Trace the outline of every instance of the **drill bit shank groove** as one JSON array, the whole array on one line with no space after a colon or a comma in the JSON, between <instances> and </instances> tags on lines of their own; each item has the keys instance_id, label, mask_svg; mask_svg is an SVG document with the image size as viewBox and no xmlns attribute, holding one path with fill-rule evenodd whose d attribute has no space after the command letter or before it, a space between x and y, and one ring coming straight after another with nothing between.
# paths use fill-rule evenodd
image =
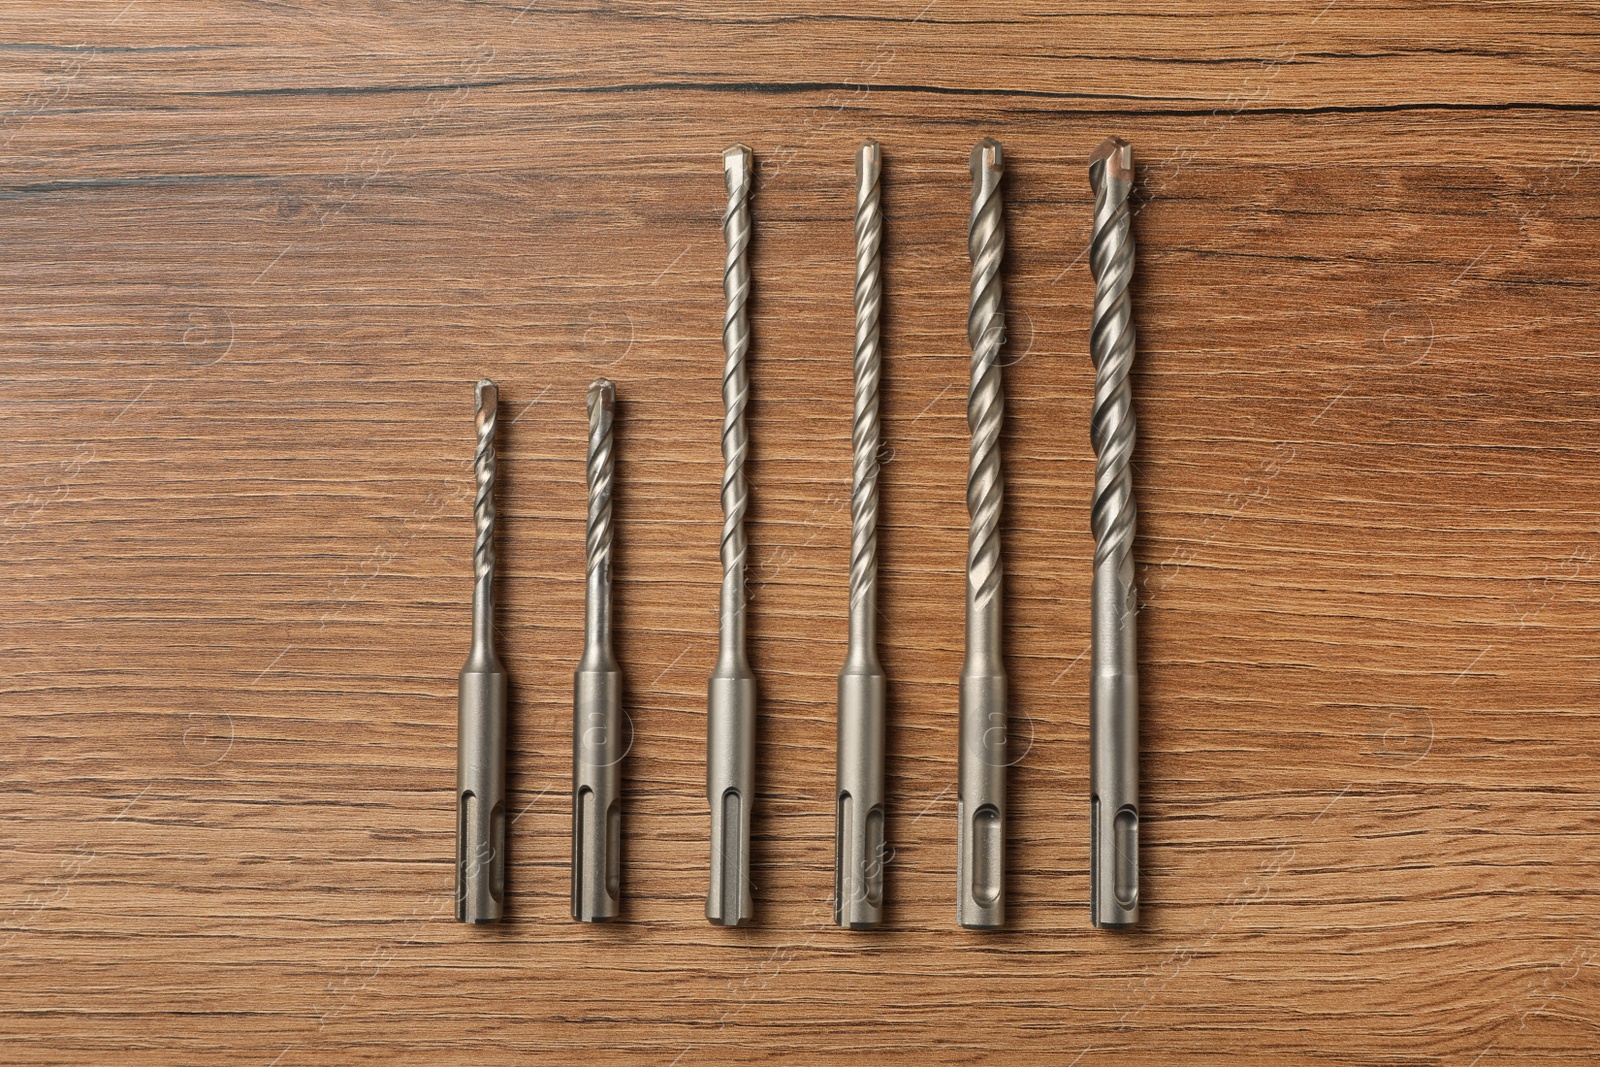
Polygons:
<instances>
[{"instance_id":1,"label":"drill bit shank groove","mask_svg":"<svg viewBox=\"0 0 1600 1067\"><path fill-rule=\"evenodd\" d=\"M475 531L472 641L468 659L459 675L458 748L457 920L476 924L497 921L502 917L505 880L505 780L506 676L494 643L495 522L494 492L496 473L497 386L485 379L476 385Z\"/></svg>"},{"instance_id":2,"label":"drill bit shank groove","mask_svg":"<svg viewBox=\"0 0 1600 1067\"><path fill-rule=\"evenodd\" d=\"M620 792L621 727L621 674L613 654L611 576L612 535L614 384L602 377L591 384L588 394L589 436L587 472L589 495L586 582L585 645L574 679L572 915L578 921L603 921L615 918L620 910L621 797Z\"/></svg>"},{"instance_id":3,"label":"drill bit shank groove","mask_svg":"<svg viewBox=\"0 0 1600 1067\"><path fill-rule=\"evenodd\" d=\"M1096 284L1089 343L1097 377L1091 417L1091 440L1098 459L1090 520L1096 543L1092 599L1091 766L1091 915L1095 927L1128 927L1138 920L1138 707L1136 633L1137 602L1132 557L1136 515L1130 467L1136 428L1129 376L1136 348L1128 288L1134 268L1134 250L1128 201L1134 176L1131 146L1117 138L1107 138L1090 157L1089 174L1095 202L1089 265Z\"/></svg>"},{"instance_id":4,"label":"drill bit shank groove","mask_svg":"<svg viewBox=\"0 0 1600 1067\"><path fill-rule=\"evenodd\" d=\"M749 389L746 359L750 341L747 307L751 285L749 258L751 227L749 200L753 183L753 153L743 145L733 145L724 154L725 185L728 197L723 223L726 245L723 397L726 411L721 443L725 466L721 494L724 522L721 545L720 639L718 659L708 683L708 800L711 810L711 869L706 911L709 922L734 927L749 922L753 912L749 881L750 820L754 799L755 680L746 658L746 537L743 524L749 502L745 468L749 441L746 423Z\"/></svg>"},{"instance_id":5,"label":"drill bit shank groove","mask_svg":"<svg viewBox=\"0 0 1600 1067\"><path fill-rule=\"evenodd\" d=\"M876 142L866 142L857 153L855 330L852 523L848 651L838 684L835 923L852 928L871 928L881 921L884 840L883 775L886 682L876 650L878 489L880 432L879 415L882 211L880 194L881 150Z\"/></svg>"},{"instance_id":6,"label":"drill bit shank groove","mask_svg":"<svg viewBox=\"0 0 1600 1067\"><path fill-rule=\"evenodd\" d=\"M968 419L971 436L967 498L971 523L969 539L966 650L960 685L960 750L958 768L958 923L971 928L996 928L1004 923L1005 780L1007 721L1007 682L1002 653L1002 578L1000 520L1003 491L999 449L1004 407L999 357L1005 335L1000 272L1006 246L1000 187L1004 162L1000 143L985 137L973 150L970 163L973 184L969 236L971 283L968 323L971 365Z\"/></svg>"}]
</instances>

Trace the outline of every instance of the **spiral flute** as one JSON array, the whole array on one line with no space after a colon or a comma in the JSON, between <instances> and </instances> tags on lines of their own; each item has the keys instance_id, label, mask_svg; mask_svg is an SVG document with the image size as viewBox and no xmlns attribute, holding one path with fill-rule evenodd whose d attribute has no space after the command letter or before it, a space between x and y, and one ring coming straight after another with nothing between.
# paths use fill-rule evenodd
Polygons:
<instances>
[{"instance_id":1,"label":"spiral flute","mask_svg":"<svg viewBox=\"0 0 1600 1067\"><path fill-rule=\"evenodd\" d=\"M712 924L735 927L749 922L753 913L749 871L751 814L754 801L756 682L746 657L746 537L743 524L748 505L748 488L744 469L749 445L746 417L749 395L749 379L746 361L750 340L747 307L751 286L749 255L751 228L749 200L753 185L753 152L738 143L724 152L725 181L728 198L723 224L726 246L723 398L726 412L721 441L725 468L721 492L724 523L721 545L720 641L718 659L708 682L708 743L707 782L711 821L711 862L706 914Z\"/></svg>"},{"instance_id":2,"label":"spiral flute","mask_svg":"<svg viewBox=\"0 0 1600 1067\"><path fill-rule=\"evenodd\" d=\"M1108 138L1090 156L1089 175L1095 203L1089 261L1096 287L1089 344L1097 376L1090 429L1097 462L1090 522L1096 542L1092 597L1092 677L1090 701L1091 877L1091 918L1095 927L1126 927L1138 921L1138 695L1135 627L1137 607L1132 558L1136 513L1130 467L1136 428L1129 375L1134 357L1135 340L1128 289L1134 266L1134 247L1128 201L1134 178L1131 146L1117 138Z\"/></svg>"},{"instance_id":3,"label":"spiral flute","mask_svg":"<svg viewBox=\"0 0 1600 1067\"><path fill-rule=\"evenodd\" d=\"M494 489L496 470L497 386L483 379L476 384L475 527L473 618L470 654L459 675L458 746L457 920L482 924L502 918L505 888L505 832L506 675L494 643L495 520Z\"/></svg>"},{"instance_id":4,"label":"spiral flute","mask_svg":"<svg viewBox=\"0 0 1600 1067\"><path fill-rule=\"evenodd\" d=\"M1007 759L1007 681L1002 652L1002 579L1000 520L1003 490L999 451L1004 409L1000 357L1005 331L1000 272L1004 255L1005 236L1000 187L1004 163L1001 144L986 137L972 151L970 165L973 186L969 234L971 285L968 326L972 365L967 417L971 436L967 500L970 518L967 594L966 656L960 679L960 750L958 768L958 923L968 928L994 928L1004 923L1005 774Z\"/></svg>"},{"instance_id":5,"label":"spiral flute","mask_svg":"<svg viewBox=\"0 0 1600 1067\"><path fill-rule=\"evenodd\" d=\"M854 367L855 385L849 625L847 658L838 680L835 923L857 929L875 927L881 920L884 854L884 756L886 681L876 650L879 405L882 217L880 198L881 150L877 142L867 141L856 155L857 190L855 220L856 254Z\"/></svg>"},{"instance_id":6,"label":"spiral flute","mask_svg":"<svg viewBox=\"0 0 1600 1067\"><path fill-rule=\"evenodd\" d=\"M587 466L589 501L586 535L587 561L584 650L574 678L572 878L572 913L574 920L594 922L617 918L620 907L621 780L621 674L613 653L611 608L612 500L614 474L613 431L616 386L603 377L593 382L588 391L589 438Z\"/></svg>"}]
</instances>

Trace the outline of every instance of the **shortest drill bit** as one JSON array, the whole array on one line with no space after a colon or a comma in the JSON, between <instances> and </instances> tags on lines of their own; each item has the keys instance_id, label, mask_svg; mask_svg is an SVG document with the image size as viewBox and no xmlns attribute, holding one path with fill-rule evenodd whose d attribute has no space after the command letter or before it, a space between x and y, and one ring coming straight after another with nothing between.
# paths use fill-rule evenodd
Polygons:
<instances>
[{"instance_id":1,"label":"shortest drill bit","mask_svg":"<svg viewBox=\"0 0 1600 1067\"><path fill-rule=\"evenodd\" d=\"M602 377L591 384L588 393L589 426L586 611L584 649L574 680L572 914L575 921L611 921L618 915L620 898L620 847L621 675L612 650L611 593L614 383Z\"/></svg>"},{"instance_id":2,"label":"shortest drill bit","mask_svg":"<svg viewBox=\"0 0 1600 1067\"><path fill-rule=\"evenodd\" d=\"M498 921L502 916L505 887L505 774L507 678L494 644L495 519L494 492L496 465L497 386L485 379L476 384L475 536L472 640L468 658L459 675L458 744L457 920L479 924Z\"/></svg>"}]
</instances>

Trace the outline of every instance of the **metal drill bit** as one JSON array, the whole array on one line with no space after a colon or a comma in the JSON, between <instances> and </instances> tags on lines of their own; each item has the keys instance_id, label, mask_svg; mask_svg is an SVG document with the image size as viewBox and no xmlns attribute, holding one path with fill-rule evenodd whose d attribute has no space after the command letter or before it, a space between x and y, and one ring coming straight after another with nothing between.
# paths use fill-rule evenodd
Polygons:
<instances>
[{"instance_id":1,"label":"metal drill bit","mask_svg":"<svg viewBox=\"0 0 1600 1067\"><path fill-rule=\"evenodd\" d=\"M1091 419L1091 440L1097 456L1091 523L1096 542L1092 596L1092 681L1090 701L1091 795L1091 918L1095 927L1126 927L1138 921L1138 697L1135 628L1137 609L1132 557L1136 512L1129 465L1135 442L1135 419L1128 377L1136 350L1128 289L1135 261L1128 200L1134 176L1131 146L1115 137L1106 139L1090 156L1089 175L1095 202L1089 264L1096 283L1090 342L1097 377Z\"/></svg>"},{"instance_id":2,"label":"metal drill bit","mask_svg":"<svg viewBox=\"0 0 1600 1067\"><path fill-rule=\"evenodd\" d=\"M882 216L880 203L881 149L876 141L868 141L857 151L855 327L854 358L855 387L849 629L847 656L838 681L835 923L848 928L871 928L881 921L884 852L884 762L886 680L876 649L877 533L880 426L878 413L881 360L879 343L882 290L880 263Z\"/></svg>"},{"instance_id":3,"label":"metal drill bit","mask_svg":"<svg viewBox=\"0 0 1600 1067\"><path fill-rule=\"evenodd\" d=\"M723 152L728 201L723 223L727 251L724 281L726 312L723 336L726 357L722 390L726 411L722 439L725 470L721 492L724 523L721 545L722 573L719 656L708 683L708 797L711 813L711 868L706 910L707 919L716 925L737 926L750 921L753 911L750 887L750 823L754 800L755 679L746 657L746 539L743 522L748 505L748 489L744 470L749 440L745 422L749 385L746 357L749 345L747 305L751 284L748 250L751 234L749 199L753 182L753 152L740 143Z\"/></svg>"},{"instance_id":4,"label":"metal drill bit","mask_svg":"<svg viewBox=\"0 0 1600 1067\"><path fill-rule=\"evenodd\" d=\"M1000 143L985 137L972 151L970 165L973 186L969 232L969 256L972 266L968 327L971 361L968 419L971 436L967 501L971 520L967 588L966 656L960 679L959 831L957 919L964 928L993 928L1004 923L1005 776L1007 759L1007 681L1002 652L1002 578L1000 519L1003 488L999 450L1004 404L999 357L1006 336L1000 274L1005 242L1000 186L1004 162Z\"/></svg>"},{"instance_id":5,"label":"metal drill bit","mask_svg":"<svg viewBox=\"0 0 1600 1067\"><path fill-rule=\"evenodd\" d=\"M459 675L458 746L457 920L481 924L500 920L502 915L505 887L505 831L506 674L494 644L495 510L493 495L496 469L497 386L483 379L476 384L475 534L472 641L468 658Z\"/></svg>"},{"instance_id":6,"label":"metal drill bit","mask_svg":"<svg viewBox=\"0 0 1600 1067\"><path fill-rule=\"evenodd\" d=\"M588 389L589 438L587 470L589 492L585 632L585 646L574 679L573 757L572 916L579 921L606 921L618 916L620 903L621 781L621 676L612 648L611 591L614 384L600 377Z\"/></svg>"}]
</instances>

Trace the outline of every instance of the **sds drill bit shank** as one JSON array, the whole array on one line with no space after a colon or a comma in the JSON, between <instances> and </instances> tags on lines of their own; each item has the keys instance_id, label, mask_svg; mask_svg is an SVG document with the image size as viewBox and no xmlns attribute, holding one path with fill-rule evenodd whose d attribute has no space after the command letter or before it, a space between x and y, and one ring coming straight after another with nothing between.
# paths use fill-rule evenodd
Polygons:
<instances>
[{"instance_id":1,"label":"sds drill bit shank","mask_svg":"<svg viewBox=\"0 0 1600 1067\"><path fill-rule=\"evenodd\" d=\"M966 656L960 679L960 748L958 768L958 923L967 928L992 928L1004 924L1004 857L1006 830L1007 681L1002 652L1002 569L1000 523L1003 487L999 454L1004 404L999 357L1005 335L1000 272L1006 243L1000 186L1003 173L1002 145L985 137L971 152L972 199L969 232L971 283L968 325L971 361L968 419L971 436L967 501L971 520L967 580Z\"/></svg>"},{"instance_id":2,"label":"sds drill bit shank","mask_svg":"<svg viewBox=\"0 0 1600 1067\"><path fill-rule=\"evenodd\" d=\"M621 782L621 676L612 648L611 595L614 384L603 378L593 382L588 391L589 437L587 469L589 502L586 536L587 571L584 650L574 680L573 764L572 917L580 921L606 921L618 916L620 903Z\"/></svg>"},{"instance_id":3,"label":"sds drill bit shank","mask_svg":"<svg viewBox=\"0 0 1600 1067\"><path fill-rule=\"evenodd\" d=\"M506 869L505 834L506 675L494 643L495 521L494 488L496 469L497 386L486 379L476 385L475 529L473 616L470 654L459 675L458 743L457 921L476 923L495 922L502 917Z\"/></svg>"},{"instance_id":4,"label":"sds drill bit shank","mask_svg":"<svg viewBox=\"0 0 1600 1067\"><path fill-rule=\"evenodd\" d=\"M1135 444L1135 423L1129 374L1136 349L1128 288L1134 268L1134 250L1128 201L1134 176L1131 146L1117 138L1107 138L1090 157L1089 174L1095 202L1089 262L1096 286L1089 340L1097 377L1091 417L1091 441L1098 458L1090 521L1096 542L1092 596L1092 676L1090 700L1091 794L1091 916L1095 927L1122 927L1137 923L1139 911L1138 830L1138 695L1135 629L1137 605L1132 556L1136 511L1129 465Z\"/></svg>"},{"instance_id":5,"label":"sds drill bit shank","mask_svg":"<svg viewBox=\"0 0 1600 1067\"><path fill-rule=\"evenodd\" d=\"M728 200L723 222L726 245L723 397L726 411L721 443L725 466L721 494L724 522L721 544L720 638L718 659L709 680L707 784L711 818L710 884L705 911L710 923L733 927L748 923L753 913L749 870L751 817L754 801L756 686L746 655L746 537L743 524L748 505L748 487L744 468L749 444L746 417L750 388L746 359L750 341L747 306L751 285L749 250L751 227L749 200L753 183L753 153L740 143L723 153Z\"/></svg>"},{"instance_id":6,"label":"sds drill bit shank","mask_svg":"<svg viewBox=\"0 0 1600 1067\"><path fill-rule=\"evenodd\" d=\"M854 357L855 395L853 430L852 529L850 571L849 638L846 661L838 679L835 923L848 928L871 928L881 921L884 851L884 760L886 682L876 648L877 534L880 429L879 414L882 211L880 201L881 148L869 140L857 152L855 328Z\"/></svg>"}]
</instances>

